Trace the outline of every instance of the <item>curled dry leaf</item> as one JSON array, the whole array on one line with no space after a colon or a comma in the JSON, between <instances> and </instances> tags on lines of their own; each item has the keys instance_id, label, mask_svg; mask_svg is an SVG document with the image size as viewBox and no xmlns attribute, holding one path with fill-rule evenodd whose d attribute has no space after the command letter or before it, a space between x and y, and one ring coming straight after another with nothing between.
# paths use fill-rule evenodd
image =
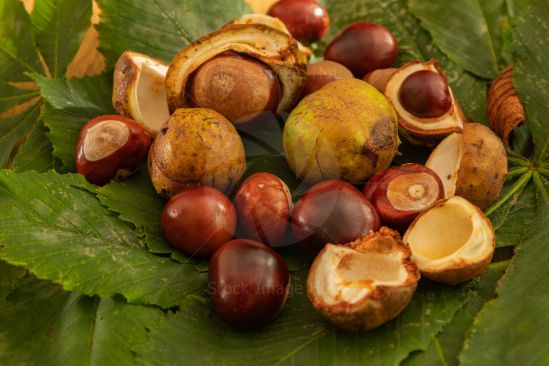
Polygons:
<instances>
[{"instance_id":1,"label":"curled dry leaf","mask_svg":"<svg viewBox=\"0 0 549 366\"><path fill-rule=\"evenodd\" d=\"M493 82L488 92L487 99L487 115L490 126L495 133L502 138L505 143L509 145L509 137L513 129L522 124L525 120L525 113L524 108L518 96L515 88L513 84L513 76L512 65L507 66Z\"/></svg>"}]
</instances>

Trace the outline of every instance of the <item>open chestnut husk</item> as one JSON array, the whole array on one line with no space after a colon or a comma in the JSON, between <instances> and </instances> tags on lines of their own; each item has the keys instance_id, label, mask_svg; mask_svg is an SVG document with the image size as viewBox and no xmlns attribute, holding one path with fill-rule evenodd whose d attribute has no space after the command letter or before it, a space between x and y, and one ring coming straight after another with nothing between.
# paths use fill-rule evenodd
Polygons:
<instances>
[{"instance_id":1,"label":"open chestnut husk","mask_svg":"<svg viewBox=\"0 0 549 366\"><path fill-rule=\"evenodd\" d=\"M305 44L309 44L320 40L327 34L329 25L329 16L325 7L315 0L281 0L273 4L268 11L268 15L280 19L286 26L294 38Z\"/></svg>"},{"instance_id":2,"label":"open chestnut husk","mask_svg":"<svg viewBox=\"0 0 549 366\"><path fill-rule=\"evenodd\" d=\"M217 31L201 38L180 51L169 66L166 78L166 88L169 110L172 112L179 108L190 107L206 107L216 110L234 123L248 122L256 115L271 110L279 114L292 108L300 94L302 86L305 80L306 60L302 55L295 39L282 31L260 24L229 24ZM239 54L241 58L220 56L216 62L215 57L228 52ZM257 88L261 91L260 95L254 95ZM206 99L209 105L201 105ZM202 96L196 100L197 94Z\"/></svg>"},{"instance_id":3,"label":"open chestnut husk","mask_svg":"<svg viewBox=\"0 0 549 366\"><path fill-rule=\"evenodd\" d=\"M307 293L314 308L327 320L339 328L354 331L371 329L379 326L398 316L410 301L416 289L420 276L418 269L410 260L411 253L409 248L401 242L399 234L383 226L378 232L373 232L353 242L342 245L327 244L314 261L309 272L307 282Z\"/></svg>"},{"instance_id":4,"label":"open chestnut husk","mask_svg":"<svg viewBox=\"0 0 549 366\"><path fill-rule=\"evenodd\" d=\"M113 90L112 103L117 112L134 120L140 124L154 137L169 117L168 105L166 100L165 79L168 67L161 61L136 52L126 51L120 57L115 66L113 76Z\"/></svg>"},{"instance_id":5,"label":"open chestnut husk","mask_svg":"<svg viewBox=\"0 0 549 366\"><path fill-rule=\"evenodd\" d=\"M504 143L487 127L478 123L465 123L461 134L455 133L444 139L431 153L426 163L427 167L431 169L440 177L445 188L445 197L449 198L455 195L461 196L482 209L486 209L489 205L497 201L500 194L507 175L507 158Z\"/></svg>"},{"instance_id":6,"label":"open chestnut husk","mask_svg":"<svg viewBox=\"0 0 549 366\"><path fill-rule=\"evenodd\" d=\"M480 275L490 263L495 249L495 234L491 222L480 209L462 197L456 196L438 203L418 216L409 227L402 240L411 247L412 255L412 260L417 266L423 276L432 280L450 284L457 284L471 279Z\"/></svg>"},{"instance_id":7,"label":"open chestnut husk","mask_svg":"<svg viewBox=\"0 0 549 366\"><path fill-rule=\"evenodd\" d=\"M98 185L104 185L114 178L127 176L133 174L145 160L151 144L151 138L143 127L133 120L117 115L104 115L91 120L81 129L76 149L76 171L85 176L89 182Z\"/></svg>"},{"instance_id":8,"label":"open chestnut husk","mask_svg":"<svg viewBox=\"0 0 549 366\"><path fill-rule=\"evenodd\" d=\"M317 255L327 243L340 244L352 241L378 229L381 225L379 216L374 207L366 197L357 189L349 183L339 180L329 180L315 185L305 192L294 208L291 220L294 237L302 251L308 256L312 258Z\"/></svg>"},{"instance_id":9,"label":"open chestnut husk","mask_svg":"<svg viewBox=\"0 0 549 366\"><path fill-rule=\"evenodd\" d=\"M413 144L429 146L435 145L444 138L454 132L461 132L464 124L467 120L449 87L446 75L434 59L426 63L413 61L401 67L390 77L385 86L384 93L395 109L398 116L399 129L401 136Z\"/></svg>"},{"instance_id":10,"label":"open chestnut husk","mask_svg":"<svg viewBox=\"0 0 549 366\"><path fill-rule=\"evenodd\" d=\"M288 295L290 284L290 276L287 264L279 254L264 244L250 240L238 239L225 243L215 251L210 260L209 267L209 287L214 309L220 318L231 326L239 328L254 328L262 326L270 321L282 310Z\"/></svg>"},{"instance_id":11,"label":"open chestnut husk","mask_svg":"<svg viewBox=\"0 0 549 366\"><path fill-rule=\"evenodd\" d=\"M163 234L173 247L193 257L208 257L221 245L232 239L236 228L237 217L235 208L230 200L219 190L205 186L187 188L170 199L162 211L161 222Z\"/></svg>"},{"instance_id":12,"label":"open chestnut husk","mask_svg":"<svg viewBox=\"0 0 549 366\"><path fill-rule=\"evenodd\" d=\"M383 224L403 232L417 215L433 206L437 202L445 197L444 187L438 175L430 169L420 164L404 164L376 174L364 187L365 196L370 200L376 209Z\"/></svg>"},{"instance_id":13,"label":"open chestnut husk","mask_svg":"<svg viewBox=\"0 0 549 366\"><path fill-rule=\"evenodd\" d=\"M241 185L236 194L234 200L235 205L238 215L239 226L241 234L247 238L259 241L272 247L277 247L287 245L287 230L291 214L293 210L293 204L291 194L287 186L281 179L274 175L269 173L255 173L247 178Z\"/></svg>"},{"instance_id":14,"label":"open chestnut husk","mask_svg":"<svg viewBox=\"0 0 549 366\"><path fill-rule=\"evenodd\" d=\"M292 36L292 35L286 26L279 18L271 16L266 14L258 13L251 13L249 14L245 14L231 21L226 25L237 24L261 24L273 28L286 34ZM312 55L313 51L308 47L304 45L300 42L297 39L298 47L303 61L306 62Z\"/></svg>"}]
</instances>

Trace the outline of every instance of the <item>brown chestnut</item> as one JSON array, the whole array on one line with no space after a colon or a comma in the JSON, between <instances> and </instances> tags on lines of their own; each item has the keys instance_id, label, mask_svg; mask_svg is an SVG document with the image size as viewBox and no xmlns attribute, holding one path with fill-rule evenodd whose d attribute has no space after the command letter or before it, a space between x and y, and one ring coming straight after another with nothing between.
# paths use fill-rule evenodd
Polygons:
<instances>
[{"instance_id":1,"label":"brown chestnut","mask_svg":"<svg viewBox=\"0 0 549 366\"><path fill-rule=\"evenodd\" d=\"M389 79L395 74L398 69L396 68L388 68L384 69L378 69L371 71L364 76L363 80L367 82L373 86L382 93L384 93L385 87Z\"/></svg>"},{"instance_id":2,"label":"brown chestnut","mask_svg":"<svg viewBox=\"0 0 549 366\"><path fill-rule=\"evenodd\" d=\"M209 287L214 309L220 318L232 326L239 328L253 328L261 326L273 319L282 309L286 301L290 284L290 276L287 264L281 256L264 244L252 240L238 239L226 243L217 249L211 257L209 265Z\"/></svg>"},{"instance_id":3,"label":"brown chestnut","mask_svg":"<svg viewBox=\"0 0 549 366\"><path fill-rule=\"evenodd\" d=\"M326 60L307 65L307 76L303 92L302 93L302 98L318 90L327 84L333 81L343 79L350 79L354 77L352 73L344 66L335 62Z\"/></svg>"},{"instance_id":4,"label":"brown chestnut","mask_svg":"<svg viewBox=\"0 0 549 366\"><path fill-rule=\"evenodd\" d=\"M104 115L91 120L81 129L76 149L76 171L81 174L91 183L98 185L103 185L117 177L127 176L135 172L146 159L151 143L151 138L143 127L131 119L117 115Z\"/></svg>"},{"instance_id":5,"label":"brown chestnut","mask_svg":"<svg viewBox=\"0 0 549 366\"><path fill-rule=\"evenodd\" d=\"M361 78L367 73L376 69L388 68L395 62L398 55L398 45L396 40L392 33L384 27L375 23L363 22L356 22L349 25L335 37L325 50L324 55L325 59L340 63L347 67L355 76Z\"/></svg>"},{"instance_id":6,"label":"brown chestnut","mask_svg":"<svg viewBox=\"0 0 549 366\"><path fill-rule=\"evenodd\" d=\"M408 75L400 87L398 97L401 104L405 110L420 118L434 118L442 116L449 110L452 105L452 100L446 79L440 73L429 70L421 70Z\"/></svg>"},{"instance_id":7,"label":"brown chestnut","mask_svg":"<svg viewBox=\"0 0 549 366\"><path fill-rule=\"evenodd\" d=\"M281 0L272 5L268 11L268 15L279 18L285 25L294 38L305 44L309 44L320 40L326 35L329 25L329 16L327 11L321 4L314 0Z\"/></svg>"},{"instance_id":8,"label":"brown chestnut","mask_svg":"<svg viewBox=\"0 0 549 366\"><path fill-rule=\"evenodd\" d=\"M339 180L329 180L317 184L307 190L296 205L291 219L293 233L302 251L310 257L314 257L327 243L340 244L353 241L380 227L380 219L374 207L366 197L357 189L349 183Z\"/></svg>"},{"instance_id":9,"label":"brown chestnut","mask_svg":"<svg viewBox=\"0 0 549 366\"><path fill-rule=\"evenodd\" d=\"M264 112L275 112L279 104L281 95L281 87L276 73L267 65L253 58L230 51L221 54L203 63L191 77L188 91L195 107L208 108L215 110L234 123L244 123L252 121L259 117Z\"/></svg>"},{"instance_id":10,"label":"brown chestnut","mask_svg":"<svg viewBox=\"0 0 549 366\"><path fill-rule=\"evenodd\" d=\"M235 196L234 201L237 212L240 230L244 237L262 242L273 247L285 246L286 242L286 234L289 221L293 208L293 204L291 194L286 184L279 178L273 174L265 173L255 173L247 178L240 187Z\"/></svg>"},{"instance_id":11,"label":"brown chestnut","mask_svg":"<svg viewBox=\"0 0 549 366\"><path fill-rule=\"evenodd\" d=\"M376 174L364 187L364 194L373 204L381 218L382 223L403 232L419 214L435 205L438 201L444 198L444 188L442 182L436 173L430 169L420 164L404 164Z\"/></svg>"},{"instance_id":12,"label":"brown chestnut","mask_svg":"<svg viewBox=\"0 0 549 366\"><path fill-rule=\"evenodd\" d=\"M185 189L170 199L165 206L161 215L161 222L163 234L172 246L191 256L208 257L220 246L233 238L237 221L236 211L231 201L221 192L214 188L206 186L199 186Z\"/></svg>"}]
</instances>

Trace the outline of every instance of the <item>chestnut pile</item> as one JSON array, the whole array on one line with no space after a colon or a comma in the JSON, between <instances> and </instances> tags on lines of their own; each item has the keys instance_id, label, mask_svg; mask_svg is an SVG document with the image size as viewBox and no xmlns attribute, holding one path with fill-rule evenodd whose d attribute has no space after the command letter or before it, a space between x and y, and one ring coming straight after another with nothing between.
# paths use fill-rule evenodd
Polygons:
<instances>
[{"instance_id":1,"label":"chestnut pile","mask_svg":"<svg viewBox=\"0 0 549 366\"><path fill-rule=\"evenodd\" d=\"M175 248L190 256L209 258L209 287L215 311L222 320L239 329L265 325L282 310L290 289L290 271L277 249L295 243L303 255L313 260L307 280L307 293L314 308L331 323L346 330L372 329L398 316L411 300L421 276L448 284L462 283L481 274L490 262L496 245L492 224L482 211L498 199L507 174L506 154L503 144L490 129L467 119L452 92L445 73L436 61L414 61L398 66L398 43L390 31L377 23L359 22L348 25L325 47L324 60L310 65L311 45L327 34L329 19L326 9L314 0L280 0L267 14L246 14L181 50L169 64L129 50L120 56L114 71L113 105L120 115L101 116L88 122L81 131L76 153L76 170L98 186L135 172L146 159L149 175L156 192L168 200L159 219L165 238ZM287 184L274 174L263 172L246 176L246 152L235 125L252 125L260 129L267 115L285 118L282 140L287 165L308 188L295 204ZM425 165L414 163L391 167L402 138L409 143L433 149Z\"/></svg>"}]
</instances>

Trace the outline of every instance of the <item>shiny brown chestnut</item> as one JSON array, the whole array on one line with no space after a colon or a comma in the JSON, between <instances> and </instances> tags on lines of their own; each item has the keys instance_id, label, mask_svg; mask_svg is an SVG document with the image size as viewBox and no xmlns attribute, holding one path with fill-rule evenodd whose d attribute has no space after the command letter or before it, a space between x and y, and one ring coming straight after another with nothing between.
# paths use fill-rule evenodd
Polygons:
<instances>
[{"instance_id":1,"label":"shiny brown chestnut","mask_svg":"<svg viewBox=\"0 0 549 366\"><path fill-rule=\"evenodd\" d=\"M377 69L369 72L363 77L363 81L367 82L373 86L383 94L388 81L394 74L399 69L395 68L387 68L385 69Z\"/></svg>"},{"instance_id":2,"label":"shiny brown chestnut","mask_svg":"<svg viewBox=\"0 0 549 366\"><path fill-rule=\"evenodd\" d=\"M438 201L444 198L444 188L442 182L436 173L430 169L420 164L403 164L386 170L377 174L371 178L364 188L364 194L373 204L381 218L382 223L403 232L419 214L435 205Z\"/></svg>"},{"instance_id":3,"label":"shiny brown chestnut","mask_svg":"<svg viewBox=\"0 0 549 366\"><path fill-rule=\"evenodd\" d=\"M233 238L237 221L236 211L231 201L220 191L214 188L206 186L199 186L185 189L170 199L164 208L161 217L161 222L163 234L172 246L191 256L208 257L220 246Z\"/></svg>"},{"instance_id":4,"label":"shiny brown chestnut","mask_svg":"<svg viewBox=\"0 0 549 366\"><path fill-rule=\"evenodd\" d=\"M364 22L356 22L349 25L333 39L324 52L324 59L334 61L340 63L347 67L357 77L363 78L367 72L378 69L388 68L395 62L398 55L398 45L394 36L389 30L382 26L374 23Z\"/></svg>"},{"instance_id":5,"label":"shiny brown chestnut","mask_svg":"<svg viewBox=\"0 0 549 366\"><path fill-rule=\"evenodd\" d=\"M327 243L340 244L353 241L380 227L380 219L374 207L366 197L357 189L349 183L339 180L329 180L317 184L310 188L301 198L296 205L291 219L294 236L303 252L311 258L315 256Z\"/></svg>"},{"instance_id":6,"label":"shiny brown chestnut","mask_svg":"<svg viewBox=\"0 0 549 366\"><path fill-rule=\"evenodd\" d=\"M281 93L281 87L277 75L269 66L253 58L230 51L221 54L209 60L200 66L191 77L188 92L195 107L210 108L222 114L233 123L245 123L253 121L263 113L276 111L280 101Z\"/></svg>"},{"instance_id":7,"label":"shiny brown chestnut","mask_svg":"<svg viewBox=\"0 0 549 366\"><path fill-rule=\"evenodd\" d=\"M420 118L436 118L442 116L449 110L452 105L452 100L446 79L440 73L429 70L423 70L414 72L403 81L398 94L399 100L405 110Z\"/></svg>"},{"instance_id":8,"label":"shiny brown chestnut","mask_svg":"<svg viewBox=\"0 0 549 366\"><path fill-rule=\"evenodd\" d=\"M291 194L286 184L279 178L273 174L261 172L251 175L242 183L234 198L234 203L237 211L239 227L242 235L247 238L259 241L272 247L277 247L287 245L286 235L290 217L293 209L293 204Z\"/></svg>"},{"instance_id":9,"label":"shiny brown chestnut","mask_svg":"<svg viewBox=\"0 0 549 366\"><path fill-rule=\"evenodd\" d=\"M314 0L281 0L272 5L268 11L268 15L278 18L283 22L294 38L305 44L309 44L317 41L323 38L327 33L329 25L329 16L327 11L321 4Z\"/></svg>"},{"instance_id":10,"label":"shiny brown chestnut","mask_svg":"<svg viewBox=\"0 0 549 366\"><path fill-rule=\"evenodd\" d=\"M217 249L212 256L209 265L209 287L214 309L220 318L231 326L239 328L253 328L261 326L273 319L282 309L286 301L290 284L290 276L287 264L282 257L266 245L252 240L238 239L227 242Z\"/></svg>"},{"instance_id":11,"label":"shiny brown chestnut","mask_svg":"<svg viewBox=\"0 0 549 366\"><path fill-rule=\"evenodd\" d=\"M350 79L354 77L352 73L344 66L332 61L326 60L307 65L307 76L304 89L302 93L302 98L318 90L327 84L333 81L343 79Z\"/></svg>"},{"instance_id":12,"label":"shiny brown chestnut","mask_svg":"<svg viewBox=\"0 0 549 366\"><path fill-rule=\"evenodd\" d=\"M112 179L130 175L135 172L146 159L151 143L151 138L143 127L131 119L117 115L104 115L91 120L81 129L76 149L76 171L81 174L91 183L98 185L104 185Z\"/></svg>"}]
</instances>

